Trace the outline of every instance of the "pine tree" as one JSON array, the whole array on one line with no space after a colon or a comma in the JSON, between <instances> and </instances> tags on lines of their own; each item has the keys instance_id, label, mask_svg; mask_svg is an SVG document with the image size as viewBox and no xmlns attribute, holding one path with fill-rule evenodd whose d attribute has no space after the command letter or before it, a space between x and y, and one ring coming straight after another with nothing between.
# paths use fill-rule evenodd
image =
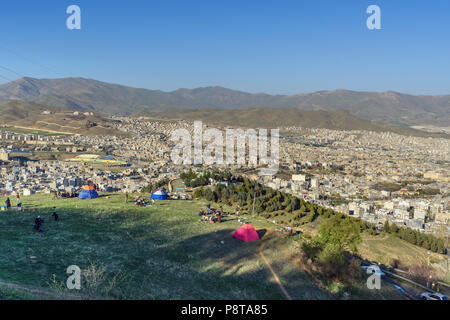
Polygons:
<instances>
[{"instance_id":1,"label":"pine tree","mask_svg":"<svg viewBox=\"0 0 450 320\"><path fill-rule=\"evenodd\" d=\"M388 220L386 220L386 221L383 228L386 233L389 233L390 231L390 226Z\"/></svg>"}]
</instances>

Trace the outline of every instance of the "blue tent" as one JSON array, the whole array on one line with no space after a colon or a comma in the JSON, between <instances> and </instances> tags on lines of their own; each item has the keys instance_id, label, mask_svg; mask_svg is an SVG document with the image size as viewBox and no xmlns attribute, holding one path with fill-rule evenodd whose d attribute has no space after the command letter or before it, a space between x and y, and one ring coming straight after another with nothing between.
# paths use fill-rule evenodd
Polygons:
<instances>
[{"instance_id":1,"label":"blue tent","mask_svg":"<svg viewBox=\"0 0 450 320\"><path fill-rule=\"evenodd\" d=\"M151 196L150 198L152 199L161 200L166 200L168 199L167 192L165 188L160 188L162 189L157 189Z\"/></svg>"},{"instance_id":2,"label":"blue tent","mask_svg":"<svg viewBox=\"0 0 450 320\"><path fill-rule=\"evenodd\" d=\"M79 198L82 199L94 199L98 198L98 193L93 189L83 189L79 195Z\"/></svg>"}]
</instances>

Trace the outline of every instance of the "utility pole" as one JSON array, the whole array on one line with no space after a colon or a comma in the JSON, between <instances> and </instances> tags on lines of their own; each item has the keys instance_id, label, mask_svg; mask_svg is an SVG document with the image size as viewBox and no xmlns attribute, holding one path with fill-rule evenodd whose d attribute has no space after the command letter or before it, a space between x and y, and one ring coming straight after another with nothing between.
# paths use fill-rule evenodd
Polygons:
<instances>
[{"instance_id":1,"label":"utility pole","mask_svg":"<svg viewBox=\"0 0 450 320\"><path fill-rule=\"evenodd\" d=\"M254 192L253 206L252 215L254 215L255 206L256 196L256 189Z\"/></svg>"},{"instance_id":2,"label":"utility pole","mask_svg":"<svg viewBox=\"0 0 450 320\"><path fill-rule=\"evenodd\" d=\"M446 241L447 259L447 269L449 273L450 271L450 260L449 243L449 239L450 237L448 233L448 221L445 226L446 229L444 233L446 236Z\"/></svg>"}]
</instances>

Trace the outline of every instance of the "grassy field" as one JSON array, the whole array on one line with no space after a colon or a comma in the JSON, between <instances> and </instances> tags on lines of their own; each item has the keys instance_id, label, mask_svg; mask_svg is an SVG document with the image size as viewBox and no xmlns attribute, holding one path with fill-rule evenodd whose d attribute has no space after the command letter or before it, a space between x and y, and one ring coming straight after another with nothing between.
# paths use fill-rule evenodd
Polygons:
<instances>
[{"instance_id":1,"label":"grassy field","mask_svg":"<svg viewBox=\"0 0 450 320\"><path fill-rule=\"evenodd\" d=\"M36 134L40 136L47 136L51 137L56 136L66 136L69 134L63 133L58 133L50 132L42 130L32 129L28 129L12 127L8 127L7 130L8 131L21 134Z\"/></svg>"},{"instance_id":2,"label":"grassy field","mask_svg":"<svg viewBox=\"0 0 450 320\"><path fill-rule=\"evenodd\" d=\"M394 259L398 259L404 266L424 265L428 265L428 259L427 250L404 241L390 234L383 234L385 235L375 237L373 236L365 235L363 243L359 246L359 252L367 259L381 263L386 265L390 265ZM444 255L431 252L430 259L430 263L436 273L445 279L447 270L444 267L446 260L446 256Z\"/></svg>"},{"instance_id":3,"label":"grassy field","mask_svg":"<svg viewBox=\"0 0 450 320\"><path fill-rule=\"evenodd\" d=\"M23 198L24 211L0 212L0 299L53 299L57 298L116 299L348 299L402 299L395 290L386 285L379 291L367 290L364 280L351 286L334 283L324 286L304 270L299 262L301 236L287 237L276 231L274 225L262 220L248 219L255 227L262 237L260 241L245 243L232 238L232 234L241 224L235 219L227 217L222 224L211 224L200 221L197 212L207 203L194 201L160 201L154 207L141 208L125 202L123 194L112 194L93 200L81 200L77 199L51 200L51 195L36 195ZM66 270L69 265L78 265L83 271L82 290L78 292L69 291L63 287L67 278ZM37 233L32 228L34 218L40 214L45 221L43 233ZM51 219L52 206L57 207L61 220L57 223Z\"/></svg>"}]
</instances>

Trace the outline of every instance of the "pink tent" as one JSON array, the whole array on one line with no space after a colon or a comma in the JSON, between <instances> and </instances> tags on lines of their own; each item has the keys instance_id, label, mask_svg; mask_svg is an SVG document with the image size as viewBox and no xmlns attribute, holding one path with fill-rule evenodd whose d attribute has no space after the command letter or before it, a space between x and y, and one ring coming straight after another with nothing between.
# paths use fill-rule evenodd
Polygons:
<instances>
[{"instance_id":1,"label":"pink tent","mask_svg":"<svg viewBox=\"0 0 450 320\"><path fill-rule=\"evenodd\" d=\"M251 224L244 224L238 229L236 231L232 236L245 242L247 242L259 240L259 236L254 228Z\"/></svg>"}]
</instances>

